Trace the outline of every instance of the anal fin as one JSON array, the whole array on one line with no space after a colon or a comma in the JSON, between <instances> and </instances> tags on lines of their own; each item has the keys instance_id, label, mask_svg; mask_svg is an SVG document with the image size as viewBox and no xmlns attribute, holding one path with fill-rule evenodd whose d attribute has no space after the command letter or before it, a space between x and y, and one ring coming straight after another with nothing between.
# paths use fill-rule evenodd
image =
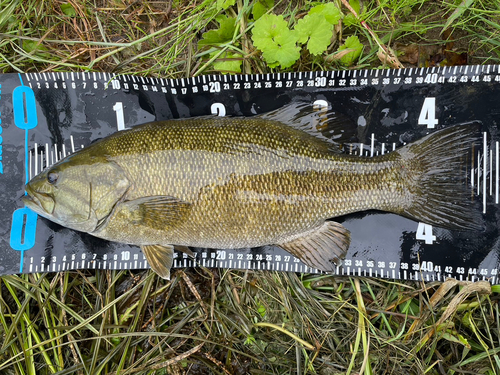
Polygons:
<instances>
[{"instance_id":1,"label":"anal fin","mask_svg":"<svg viewBox=\"0 0 500 375\"><path fill-rule=\"evenodd\" d=\"M290 242L278 245L302 261L308 266L314 268L327 272L334 271L337 266L345 256L350 244L350 232L339 223L331 221L327 221L317 228Z\"/></svg>"},{"instance_id":2,"label":"anal fin","mask_svg":"<svg viewBox=\"0 0 500 375\"><path fill-rule=\"evenodd\" d=\"M174 247L170 245L142 245L141 248L152 270L158 274L161 277L168 280L170 279L170 269L172 268L173 262Z\"/></svg>"}]
</instances>

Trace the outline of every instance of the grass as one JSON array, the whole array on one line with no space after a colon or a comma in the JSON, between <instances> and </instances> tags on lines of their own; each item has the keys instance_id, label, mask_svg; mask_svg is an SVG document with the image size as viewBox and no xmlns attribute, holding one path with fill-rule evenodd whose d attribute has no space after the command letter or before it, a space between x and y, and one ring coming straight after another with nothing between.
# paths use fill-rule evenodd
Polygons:
<instances>
[{"instance_id":1,"label":"grass","mask_svg":"<svg viewBox=\"0 0 500 375\"><path fill-rule=\"evenodd\" d=\"M91 271L3 276L0 281L0 374L416 374L500 374L500 336L499 287L483 283L463 284L450 280L444 283L426 283L285 273L205 269L175 270L171 281L166 281L147 271ZM279 70L269 68L251 44L252 2L240 0L226 10L218 11L216 2L153 1L28 0L24 1L0 0L0 71L6 72L53 71L102 71L176 78L217 72L214 65L227 50L238 53L244 73L262 73ZM377 2L365 2L356 12L365 23L342 24L337 29L337 38L325 54L313 57L303 50L300 60L286 71L340 69L335 53L341 39L356 33L365 47L356 68L382 68L398 62L408 67L414 51L409 46L418 46L420 52L415 65L452 64L465 53L467 63L500 63L500 7L495 0L434 1L382 0ZM197 45L204 31L218 27L214 20L219 12L236 17L238 27L230 42L201 50ZM306 13L312 3L305 1L276 3L273 11L292 23ZM339 2L345 15L351 12Z\"/></svg>"},{"instance_id":2,"label":"grass","mask_svg":"<svg viewBox=\"0 0 500 375\"><path fill-rule=\"evenodd\" d=\"M487 283L460 285L452 280L440 285L421 285L380 280L311 275L198 269L176 271L170 282L161 280L150 272L87 272L2 277L1 321L3 329L3 343L0 356L1 373L41 374L107 374L164 373L217 374L360 373L440 373L439 369L495 374L498 369L499 326L498 298Z\"/></svg>"}]
</instances>

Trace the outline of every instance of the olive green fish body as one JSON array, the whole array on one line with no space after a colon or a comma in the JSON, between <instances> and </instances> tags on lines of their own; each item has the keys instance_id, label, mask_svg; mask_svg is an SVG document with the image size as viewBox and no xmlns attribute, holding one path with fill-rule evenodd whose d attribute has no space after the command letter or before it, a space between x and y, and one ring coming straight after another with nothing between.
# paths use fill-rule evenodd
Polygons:
<instances>
[{"instance_id":1,"label":"olive green fish body","mask_svg":"<svg viewBox=\"0 0 500 375\"><path fill-rule=\"evenodd\" d=\"M119 205L108 221L95 235L116 241L140 244L165 243L198 247L229 248L252 247L285 242L296 235L316 227L328 218L369 209L386 209L398 206L400 197L394 193L398 190L394 156L372 159L335 155L314 137L279 123L258 119L211 118L157 123L121 134L103 144L90 150L89 154L104 155L123 169L131 185L124 200L129 201L152 196L171 196L190 205L182 219L174 223L165 219L165 226L139 220L130 226L133 208L126 204ZM89 157L82 152L82 159ZM138 228L144 235L138 236Z\"/></svg>"},{"instance_id":2,"label":"olive green fish body","mask_svg":"<svg viewBox=\"0 0 500 375\"><path fill-rule=\"evenodd\" d=\"M206 117L150 123L113 134L66 158L34 178L27 186L26 205L45 217L73 229L84 231L105 239L141 246L152 268L164 277L168 277L173 255L173 245L185 247L238 248L276 244L298 257L311 267L329 271L344 257L350 242L350 232L339 224L327 219L355 212L374 209L391 212L444 227L475 230L479 227L477 215L471 213L471 203L463 186L457 187L457 181L461 179L464 156L477 139L477 129L471 125L446 128L388 154L371 158L347 155L332 151L333 143L317 132L316 128L308 129L281 121L280 115L287 114L286 110L275 115L246 118ZM450 197L452 190L459 192Z\"/></svg>"}]
</instances>

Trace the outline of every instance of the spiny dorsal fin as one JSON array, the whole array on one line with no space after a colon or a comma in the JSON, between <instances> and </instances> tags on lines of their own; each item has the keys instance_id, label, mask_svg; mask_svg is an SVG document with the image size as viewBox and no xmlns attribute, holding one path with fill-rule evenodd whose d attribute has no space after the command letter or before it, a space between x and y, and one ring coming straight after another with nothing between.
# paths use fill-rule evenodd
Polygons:
<instances>
[{"instance_id":1,"label":"spiny dorsal fin","mask_svg":"<svg viewBox=\"0 0 500 375\"><path fill-rule=\"evenodd\" d=\"M174 227L185 220L192 204L183 201L175 197L169 196L151 196L125 202L123 204L128 206L131 216L131 221L135 224L145 225L151 228L160 230Z\"/></svg>"},{"instance_id":2,"label":"spiny dorsal fin","mask_svg":"<svg viewBox=\"0 0 500 375\"><path fill-rule=\"evenodd\" d=\"M279 244L280 247L298 258L310 267L318 269L322 271L329 272L334 271L337 266L345 256L350 244L350 232L340 224L332 221L326 221L323 225L312 231L311 231L296 239L284 244Z\"/></svg>"},{"instance_id":3,"label":"spiny dorsal fin","mask_svg":"<svg viewBox=\"0 0 500 375\"><path fill-rule=\"evenodd\" d=\"M141 248L152 270L158 274L161 277L168 280L170 279L170 270L173 264L174 247L170 245L142 245Z\"/></svg>"},{"instance_id":4,"label":"spiny dorsal fin","mask_svg":"<svg viewBox=\"0 0 500 375\"><path fill-rule=\"evenodd\" d=\"M274 111L256 116L269 121L277 121L305 132L330 144L332 151L339 151L339 148L343 143L357 142L356 133L357 126L353 126L353 122L348 116L330 108L314 106L310 103L300 102L293 102Z\"/></svg>"}]
</instances>

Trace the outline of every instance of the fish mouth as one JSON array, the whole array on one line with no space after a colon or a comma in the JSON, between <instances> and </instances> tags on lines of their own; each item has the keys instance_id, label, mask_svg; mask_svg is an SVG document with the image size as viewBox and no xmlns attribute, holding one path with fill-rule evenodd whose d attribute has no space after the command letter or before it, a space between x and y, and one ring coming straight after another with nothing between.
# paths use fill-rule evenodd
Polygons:
<instances>
[{"instance_id":1,"label":"fish mouth","mask_svg":"<svg viewBox=\"0 0 500 375\"><path fill-rule=\"evenodd\" d=\"M27 184L26 189L27 194L22 198L23 202L27 207L40 214L45 215L52 215L55 205L54 199L47 194L35 191Z\"/></svg>"}]
</instances>

